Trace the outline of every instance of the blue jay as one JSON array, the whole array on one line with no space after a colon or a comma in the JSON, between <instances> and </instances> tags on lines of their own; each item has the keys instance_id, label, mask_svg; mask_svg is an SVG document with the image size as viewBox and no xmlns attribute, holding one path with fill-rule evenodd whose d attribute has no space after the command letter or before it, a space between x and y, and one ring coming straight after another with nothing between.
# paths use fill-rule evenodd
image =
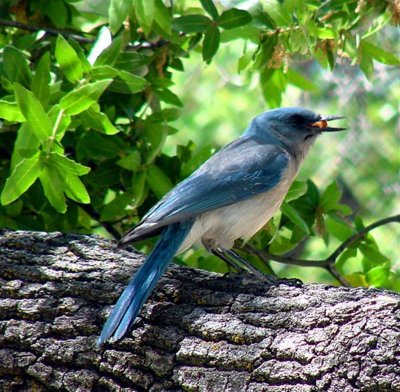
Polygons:
<instances>
[{"instance_id":1,"label":"blue jay","mask_svg":"<svg viewBox=\"0 0 400 392\"><path fill-rule=\"evenodd\" d=\"M242 136L227 145L215 154L202 165L189 177L180 183L160 200L143 218L138 225L126 233L120 241L118 246L123 247L136 241L159 235L160 239L152 251L124 290L101 332L97 345L119 340L128 332L143 305L174 256L199 242L209 251L228 263L239 267L243 265L253 273L257 273L256 269L249 264L232 250L235 240L241 238L249 238L262 228L279 208L298 171L300 165L317 136L324 132L340 131L346 128L335 128L328 126L328 121L343 118L339 116L322 116L306 109L293 107L272 110L255 117Z\"/></svg>"}]
</instances>

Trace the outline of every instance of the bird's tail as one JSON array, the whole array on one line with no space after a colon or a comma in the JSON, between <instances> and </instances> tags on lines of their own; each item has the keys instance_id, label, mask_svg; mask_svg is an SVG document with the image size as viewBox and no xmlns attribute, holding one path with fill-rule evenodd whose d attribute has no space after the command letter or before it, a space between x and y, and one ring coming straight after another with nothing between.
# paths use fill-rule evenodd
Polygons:
<instances>
[{"instance_id":1,"label":"bird's tail","mask_svg":"<svg viewBox=\"0 0 400 392\"><path fill-rule=\"evenodd\" d=\"M165 271L168 265L187 236L192 226L193 220L176 223L167 226L163 232L160 239L153 250L147 258L129 283L127 287L121 295L106 323L97 342L98 347L105 343L108 339L112 342L120 339L125 335L140 311L144 303L151 293L161 276Z\"/></svg>"}]
</instances>

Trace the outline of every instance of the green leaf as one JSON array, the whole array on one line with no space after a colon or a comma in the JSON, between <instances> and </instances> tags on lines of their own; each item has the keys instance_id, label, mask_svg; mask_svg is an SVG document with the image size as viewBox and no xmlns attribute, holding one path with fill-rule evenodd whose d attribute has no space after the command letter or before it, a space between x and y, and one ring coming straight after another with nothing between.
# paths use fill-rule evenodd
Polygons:
<instances>
[{"instance_id":1,"label":"green leaf","mask_svg":"<svg viewBox=\"0 0 400 392\"><path fill-rule=\"evenodd\" d=\"M50 204L56 210L61 213L65 213L67 209L66 202L64 194L64 186L63 182L60 177L59 172L53 167L49 165L45 165L39 176L43 189L44 193Z\"/></svg>"},{"instance_id":2,"label":"green leaf","mask_svg":"<svg viewBox=\"0 0 400 392\"><path fill-rule=\"evenodd\" d=\"M108 135L114 135L120 131L113 125L109 119L106 114L96 111L91 107L84 111L80 115L83 125L87 127L104 133Z\"/></svg>"},{"instance_id":3,"label":"green leaf","mask_svg":"<svg viewBox=\"0 0 400 392\"><path fill-rule=\"evenodd\" d=\"M160 152L165 142L168 133L167 128L165 123L158 124L158 123L153 124L147 120L145 124L146 131L143 138L146 144L147 150L145 156L145 165L153 162Z\"/></svg>"},{"instance_id":4,"label":"green leaf","mask_svg":"<svg viewBox=\"0 0 400 392\"><path fill-rule=\"evenodd\" d=\"M16 82L21 84L26 87L29 87L30 85L32 75L28 65L28 63L23 53L15 47L7 45L4 49L3 54L3 69L7 78L12 82Z\"/></svg>"},{"instance_id":5,"label":"green leaf","mask_svg":"<svg viewBox=\"0 0 400 392\"><path fill-rule=\"evenodd\" d=\"M334 182L329 185L328 186L323 193L320 198L319 206L325 213L335 209L341 198L342 193L339 188L337 183L335 182Z\"/></svg>"},{"instance_id":6,"label":"green leaf","mask_svg":"<svg viewBox=\"0 0 400 392\"><path fill-rule=\"evenodd\" d=\"M144 191L145 191L145 186L146 182L147 172L143 171L141 171L133 173L132 178L132 190L134 202L133 205L134 207L139 206L144 199L146 195Z\"/></svg>"},{"instance_id":7,"label":"green leaf","mask_svg":"<svg viewBox=\"0 0 400 392\"><path fill-rule=\"evenodd\" d=\"M23 115L20 110L18 105L14 102L9 102L1 100L0 101L0 118L4 119L11 122L22 122L26 121L25 117Z\"/></svg>"},{"instance_id":8,"label":"green leaf","mask_svg":"<svg viewBox=\"0 0 400 392\"><path fill-rule=\"evenodd\" d=\"M120 72L120 71L110 66L106 65L102 65L100 66L96 66L92 68L91 73L92 78L97 80L108 79L112 79L118 76Z\"/></svg>"},{"instance_id":9,"label":"green leaf","mask_svg":"<svg viewBox=\"0 0 400 392\"><path fill-rule=\"evenodd\" d=\"M305 78L300 74L292 69L289 69L286 73L286 77L289 82L290 83L295 86L303 90L310 91L315 91L317 90L317 86L311 81Z\"/></svg>"},{"instance_id":10,"label":"green leaf","mask_svg":"<svg viewBox=\"0 0 400 392\"><path fill-rule=\"evenodd\" d=\"M263 7L266 12L268 17L269 17L280 27L288 26L291 24L292 20L290 14L282 5L278 0L269 0L262 3Z\"/></svg>"},{"instance_id":11,"label":"green leaf","mask_svg":"<svg viewBox=\"0 0 400 392\"><path fill-rule=\"evenodd\" d=\"M330 28L323 28L315 26L309 25L308 24L307 29L307 30L310 35L311 36L316 37L320 39L334 39L337 37L338 33L334 30Z\"/></svg>"},{"instance_id":12,"label":"green leaf","mask_svg":"<svg viewBox=\"0 0 400 392\"><path fill-rule=\"evenodd\" d=\"M246 11L233 8L228 10L224 11L218 19L218 24L221 28L226 29L231 29L245 25L251 22L252 18L250 14Z\"/></svg>"},{"instance_id":13,"label":"green leaf","mask_svg":"<svg viewBox=\"0 0 400 392\"><path fill-rule=\"evenodd\" d=\"M56 42L55 55L57 61L66 78L71 82L75 82L81 79L83 75L84 69L78 55L74 49L65 39L65 38L59 35Z\"/></svg>"},{"instance_id":14,"label":"green leaf","mask_svg":"<svg viewBox=\"0 0 400 392\"><path fill-rule=\"evenodd\" d=\"M378 266L369 270L366 274L366 280L369 286L378 287L382 287L387 281L389 277L390 273L390 269L384 266Z\"/></svg>"},{"instance_id":15,"label":"green leaf","mask_svg":"<svg viewBox=\"0 0 400 392\"><path fill-rule=\"evenodd\" d=\"M110 136L101 134L99 132L91 131L87 131L83 137L79 140L77 146L77 150L78 160L81 160L82 157L87 157L93 160L100 160L104 158L114 158L117 156L119 149L119 145L117 144L117 140Z\"/></svg>"},{"instance_id":16,"label":"green leaf","mask_svg":"<svg viewBox=\"0 0 400 392\"><path fill-rule=\"evenodd\" d=\"M367 287L368 285L365 278L365 275L360 273L351 273L353 274L348 274L344 275L344 277L349 284L354 287Z\"/></svg>"},{"instance_id":17,"label":"green leaf","mask_svg":"<svg viewBox=\"0 0 400 392\"><path fill-rule=\"evenodd\" d=\"M76 115L89 108L92 104L96 102L107 87L112 81L112 79L104 79L93 83L82 86L77 89L72 91L64 96L59 102L60 106L64 109L67 114L72 115Z\"/></svg>"},{"instance_id":18,"label":"green leaf","mask_svg":"<svg viewBox=\"0 0 400 392\"><path fill-rule=\"evenodd\" d=\"M28 122L31 128L35 135L41 142L47 139L52 133L52 125L49 117L44 110L39 100L29 91L20 85L16 83L14 87L15 94L18 105L22 113Z\"/></svg>"},{"instance_id":19,"label":"green leaf","mask_svg":"<svg viewBox=\"0 0 400 392\"><path fill-rule=\"evenodd\" d=\"M168 8L166 7L162 1L163 0L155 0L154 20L166 34L171 34L171 15Z\"/></svg>"},{"instance_id":20,"label":"green leaf","mask_svg":"<svg viewBox=\"0 0 400 392\"><path fill-rule=\"evenodd\" d=\"M11 159L11 172L15 167L23 158L29 158L36 154L40 145L40 141L36 137L32 131L28 123L24 122L19 128L17 132L17 136L15 141Z\"/></svg>"},{"instance_id":21,"label":"green leaf","mask_svg":"<svg viewBox=\"0 0 400 392\"><path fill-rule=\"evenodd\" d=\"M212 0L200 0L201 3L204 10L215 20L218 18L218 12Z\"/></svg>"},{"instance_id":22,"label":"green leaf","mask_svg":"<svg viewBox=\"0 0 400 392\"><path fill-rule=\"evenodd\" d=\"M194 14L192 15L188 15L179 17L173 20L173 28L178 31L185 33L202 32L206 31L212 22L207 16Z\"/></svg>"},{"instance_id":23,"label":"green leaf","mask_svg":"<svg viewBox=\"0 0 400 392\"><path fill-rule=\"evenodd\" d=\"M50 76L50 52L46 52L40 59L36 68L34 76L32 78L31 85L31 89L34 94L39 101L43 103L47 103L49 99L50 93L50 89L49 85L51 77Z\"/></svg>"},{"instance_id":24,"label":"green leaf","mask_svg":"<svg viewBox=\"0 0 400 392\"><path fill-rule=\"evenodd\" d=\"M134 0L134 6L136 15L139 23L145 33L145 34L149 34L152 24L154 18L155 8L155 0Z\"/></svg>"},{"instance_id":25,"label":"green leaf","mask_svg":"<svg viewBox=\"0 0 400 392\"><path fill-rule=\"evenodd\" d=\"M299 198L307 192L307 183L303 181L294 181L291 186L285 198L286 203Z\"/></svg>"},{"instance_id":26,"label":"green leaf","mask_svg":"<svg viewBox=\"0 0 400 392\"><path fill-rule=\"evenodd\" d=\"M59 104L55 104L57 105L52 106L48 113L51 123L55 124L53 128L53 132L56 137L56 141L61 141L65 134L68 128L71 123L71 117L61 108ZM53 150L54 148L56 143L53 143ZM52 141L49 142L52 143ZM62 150L63 152L63 147Z\"/></svg>"},{"instance_id":27,"label":"green leaf","mask_svg":"<svg viewBox=\"0 0 400 392\"><path fill-rule=\"evenodd\" d=\"M109 14L109 19L110 29L113 34L116 34L119 29L124 21L124 20L128 18L132 5L132 0L111 0L108 12Z\"/></svg>"},{"instance_id":28,"label":"green leaf","mask_svg":"<svg viewBox=\"0 0 400 392\"><path fill-rule=\"evenodd\" d=\"M90 167L84 166L70 159L63 155L56 153L51 153L48 158L51 163L59 169L61 173L65 173L67 174L80 176L87 174L91 170Z\"/></svg>"},{"instance_id":29,"label":"green leaf","mask_svg":"<svg viewBox=\"0 0 400 392\"><path fill-rule=\"evenodd\" d=\"M116 164L123 168L134 172L138 170L140 166L141 162L141 157L139 151L135 150L133 151L116 162Z\"/></svg>"},{"instance_id":30,"label":"green leaf","mask_svg":"<svg viewBox=\"0 0 400 392\"><path fill-rule=\"evenodd\" d=\"M354 232L353 231L348 225L341 220L336 217L329 215L327 219L326 218L326 223L329 233L341 241L345 241L352 236Z\"/></svg>"},{"instance_id":31,"label":"green leaf","mask_svg":"<svg viewBox=\"0 0 400 392\"><path fill-rule=\"evenodd\" d=\"M206 62L210 62L217 51L219 46L220 40L220 33L219 29L217 25L213 23L213 24L210 25L206 31L203 42L202 53L203 60Z\"/></svg>"},{"instance_id":32,"label":"green leaf","mask_svg":"<svg viewBox=\"0 0 400 392\"><path fill-rule=\"evenodd\" d=\"M183 104L177 95L175 94L171 91L167 89L163 89L165 90L156 90L154 91L156 96L161 100L167 103L181 107L183 106Z\"/></svg>"},{"instance_id":33,"label":"green leaf","mask_svg":"<svg viewBox=\"0 0 400 392\"><path fill-rule=\"evenodd\" d=\"M108 47L103 50L97 58L94 64L96 66L113 66L116 62L121 52L123 41L123 37L121 36L112 41L112 42Z\"/></svg>"},{"instance_id":34,"label":"green leaf","mask_svg":"<svg viewBox=\"0 0 400 392\"><path fill-rule=\"evenodd\" d=\"M344 275L351 272L348 272L349 268L348 268L347 264L353 265L354 266L353 260L349 260L356 257L358 252L356 248L348 248L343 251L335 262L335 266L340 274Z\"/></svg>"},{"instance_id":35,"label":"green leaf","mask_svg":"<svg viewBox=\"0 0 400 392\"><path fill-rule=\"evenodd\" d=\"M90 203L90 197L84 185L80 179L75 175L67 173L63 179L64 184L65 194L71 199L79 203L88 204Z\"/></svg>"},{"instance_id":36,"label":"green leaf","mask_svg":"<svg viewBox=\"0 0 400 392\"><path fill-rule=\"evenodd\" d=\"M40 158L40 154L38 151L35 155L30 158L26 158L21 160L15 167L10 176L7 178L6 183L1 195L1 203L4 205L10 204L17 199L31 187L38 177L40 173L42 168L42 164Z\"/></svg>"},{"instance_id":37,"label":"green leaf","mask_svg":"<svg viewBox=\"0 0 400 392\"><path fill-rule=\"evenodd\" d=\"M66 24L67 20L68 12L64 1L62 0L52 0L46 3L45 2L46 6L42 8L43 12L48 16L53 24L58 27L64 28Z\"/></svg>"},{"instance_id":38,"label":"green leaf","mask_svg":"<svg viewBox=\"0 0 400 392\"><path fill-rule=\"evenodd\" d=\"M119 76L125 83L131 93L135 93L141 91L146 87L147 83L145 79L126 71L120 71Z\"/></svg>"},{"instance_id":39,"label":"green leaf","mask_svg":"<svg viewBox=\"0 0 400 392\"><path fill-rule=\"evenodd\" d=\"M302 229L305 233L310 234L311 234L310 230L307 224L296 210L289 204L285 202L282 203L281 209L282 213L287 216L290 220Z\"/></svg>"},{"instance_id":40,"label":"green leaf","mask_svg":"<svg viewBox=\"0 0 400 392\"><path fill-rule=\"evenodd\" d=\"M371 246L361 243L358 247L361 251L363 255L369 259L372 262L376 264L383 263L384 263L390 260L377 249Z\"/></svg>"},{"instance_id":41,"label":"green leaf","mask_svg":"<svg viewBox=\"0 0 400 392\"><path fill-rule=\"evenodd\" d=\"M378 61L384 64L391 65L400 65L400 58L399 58L395 55L391 53L386 51L383 49L368 42L365 42L365 40L362 40L361 45L363 55L367 54L368 55Z\"/></svg>"},{"instance_id":42,"label":"green leaf","mask_svg":"<svg viewBox=\"0 0 400 392\"><path fill-rule=\"evenodd\" d=\"M170 180L167 176L161 169L154 165L150 165L147 169L147 174L146 181L150 189L153 191L157 198L160 198L166 194L174 186Z\"/></svg>"},{"instance_id":43,"label":"green leaf","mask_svg":"<svg viewBox=\"0 0 400 392\"><path fill-rule=\"evenodd\" d=\"M116 198L102 208L100 217L100 221L116 221L126 217L127 213L128 213L127 208L131 208L135 201L133 196L131 192L126 192L116 196Z\"/></svg>"}]
</instances>

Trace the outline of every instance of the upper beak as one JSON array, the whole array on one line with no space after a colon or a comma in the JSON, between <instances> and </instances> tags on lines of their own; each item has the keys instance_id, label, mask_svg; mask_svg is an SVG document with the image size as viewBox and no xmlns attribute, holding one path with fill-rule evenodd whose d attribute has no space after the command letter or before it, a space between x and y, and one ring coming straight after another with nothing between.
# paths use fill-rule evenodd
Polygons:
<instances>
[{"instance_id":1,"label":"upper beak","mask_svg":"<svg viewBox=\"0 0 400 392\"><path fill-rule=\"evenodd\" d=\"M330 121L344 118L343 116L333 115L329 116L324 116L318 121L310 124L311 128L312 127L320 132L333 132L346 130L346 128L336 127L332 127L328 126L328 121Z\"/></svg>"}]
</instances>

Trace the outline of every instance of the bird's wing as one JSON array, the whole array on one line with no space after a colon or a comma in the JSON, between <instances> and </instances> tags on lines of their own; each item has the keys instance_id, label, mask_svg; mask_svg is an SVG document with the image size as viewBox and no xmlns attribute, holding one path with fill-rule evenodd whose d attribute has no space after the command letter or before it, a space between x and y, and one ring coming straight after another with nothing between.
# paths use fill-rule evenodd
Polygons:
<instances>
[{"instance_id":1,"label":"bird's wing","mask_svg":"<svg viewBox=\"0 0 400 392\"><path fill-rule=\"evenodd\" d=\"M178 185L166 195L147 213L139 224L125 235L122 240L122 244L141 239L156 234L159 228L172 223L189 219L199 214L235 203L269 190L276 186L287 168L291 157L282 148L272 145L261 144L249 137L243 137L231 143L214 155L189 177Z\"/></svg>"}]
</instances>

